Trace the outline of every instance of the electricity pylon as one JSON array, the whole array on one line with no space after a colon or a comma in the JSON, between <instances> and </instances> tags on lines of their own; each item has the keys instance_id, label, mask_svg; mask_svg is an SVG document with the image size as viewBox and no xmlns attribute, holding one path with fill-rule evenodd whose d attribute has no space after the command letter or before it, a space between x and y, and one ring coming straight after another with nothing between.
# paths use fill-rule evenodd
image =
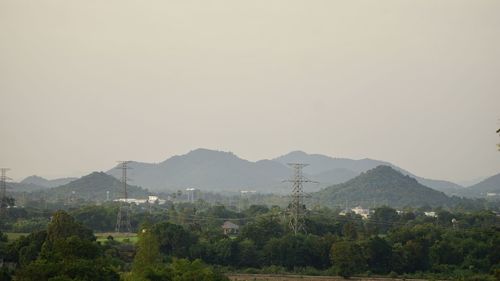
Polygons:
<instances>
[{"instance_id":1,"label":"electricity pylon","mask_svg":"<svg viewBox=\"0 0 500 281\"><path fill-rule=\"evenodd\" d=\"M117 221L115 229L115 232L121 232L125 230L130 233L131 232L130 213L129 205L128 201L127 184L127 170L131 168L127 166L130 161L119 161L118 169L122 170L122 175L121 180L123 188L124 196L124 202L120 202L119 210L117 216Z\"/></svg>"},{"instance_id":2,"label":"electricity pylon","mask_svg":"<svg viewBox=\"0 0 500 281\"><path fill-rule=\"evenodd\" d=\"M0 168L0 186L1 190L0 207L0 213L3 214L5 213L8 206L9 205L8 200L6 193L6 183L9 178L6 175L7 171L11 170L8 168Z\"/></svg>"},{"instance_id":3,"label":"electricity pylon","mask_svg":"<svg viewBox=\"0 0 500 281\"><path fill-rule=\"evenodd\" d=\"M284 181L292 183L292 189L291 200L288 211L290 218L289 225L294 234L296 235L300 232L305 232L305 213L306 209L304 201L306 195L303 190L303 184L306 183L317 183L317 182L310 180L303 176L302 169L309 164L293 163L288 163L288 165L292 167L294 171L294 175L292 179L286 180Z\"/></svg>"}]
</instances>

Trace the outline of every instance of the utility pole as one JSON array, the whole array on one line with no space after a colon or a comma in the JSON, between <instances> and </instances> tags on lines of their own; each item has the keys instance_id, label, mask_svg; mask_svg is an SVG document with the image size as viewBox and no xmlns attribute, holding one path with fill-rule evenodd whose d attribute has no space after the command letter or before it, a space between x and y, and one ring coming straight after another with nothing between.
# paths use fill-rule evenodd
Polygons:
<instances>
[{"instance_id":1,"label":"utility pole","mask_svg":"<svg viewBox=\"0 0 500 281\"><path fill-rule=\"evenodd\" d=\"M11 170L8 168L0 168L0 186L1 190L0 207L0 213L4 215L9 204L8 203L8 199L6 193L6 183L9 178L6 175L7 171Z\"/></svg>"},{"instance_id":2,"label":"utility pole","mask_svg":"<svg viewBox=\"0 0 500 281\"><path fill-rule=\"evenodd\" d=\"M196 188L186 188L188 200L188 202L193 203L195 202L195 197L194 199Z\"/></svg>"},{"instance_id":3,"label":"utility pole","mask_svg":"<svg viewBox=\"0 0 500 281\"><path fill-rule=\"evenodd\" d=\"M250 197L251 195L256 193L256 191L254 190L241 190L240 193L240 199L238 205L238 210L240 213L242 209L245 208L245 209L249 207L247 206L250 206L252 202L250 202ZM242 207L242 204L245 203L245 206ZM244 201L246 202L243 202Z\"/></svg>"},{"instance_id":4,"label":"utility pole","mask_svg":"<svg viewBox=\"0 0 500 281\"><path fill-rule=\"evenodd\" d=\"M120 232L125 231L129 233L131 232L130 213L129 205L128 201L127 184L127 170L131 168L128 165L130 161L119 161L118 169L122 170L122 175L121 180L123 188L124 196L124 202L119 202L120 205L117 217L117 221L115 229L115 232Z\"/></svg>"},{"instance_id":5,"label":"utility pole","mask_svg":"<svg viewBox=\"0 0 500 281\"><path fill-rule=\"evenodd\" d=\"M292 188L291 201L289 207L289 212L290 218L289 225L291 229L296 236L299 232L305 232L305 215L306 207L305 209L304 199L306 196L303 190L303 183L317 183L314 181L310 180L303 176L302 169L309 164L295 163L289 163L288 165L292 167L294 171L294 175L292 179L288 180L285 180L285 182L292 182Z\"/></svg>"}]
</instances>

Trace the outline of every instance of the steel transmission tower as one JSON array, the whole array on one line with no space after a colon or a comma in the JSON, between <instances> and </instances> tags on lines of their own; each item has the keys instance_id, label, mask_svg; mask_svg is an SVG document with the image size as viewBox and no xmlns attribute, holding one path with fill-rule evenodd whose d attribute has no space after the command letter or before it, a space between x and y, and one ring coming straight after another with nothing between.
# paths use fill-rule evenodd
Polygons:
<instances>
[{"instance_id":1,"label":"steel transmission tower","mask_svg":"<svg viewBox=\"0 0 500 281\"><path fill-rule=\"evenodd\" d=\"M124 202L120 202L119 210L117 216L117 221L115 229L115 232L120 232L125 231L131 233L130 212L128 200L127 185L127 170L131 168L127 166L130 161L119 161L118 169L122 170L122 175L121 180L123 188L124 196Z\"/></svg>"},{"instance_id":2,"label":"steel transmission tower","mask_svg":"<svg viewBox=\"0 0 500 281\"><path fill-rule=\"evenodd\" d=\"M302 169L309 164L293 163L288 163L288 165L292 167L294 171L294 175L292 179L284 181L292 183L292 189L291 200L288 211L290 218L289 226L296 236L300 232L305 232L305 213L306 209L305 206L304 199L306 195L303 190L303 183L317 183L314 181L310 180L303 176Z\"/></svg>"},{"instance_id":3,"label":"steel transmission tower","mask_svg":"<svg viewBox=\"0 0 500 281\"><path fill-rule=\"evenodd\" d=\"M3 215L6 210L8 206L8 199L6 193L6 183L9 178L6 175L7 171L11 170L8 168L0 168L0 186L1 190L0 207L0 211Z\"/></svg>"}]
</instances>

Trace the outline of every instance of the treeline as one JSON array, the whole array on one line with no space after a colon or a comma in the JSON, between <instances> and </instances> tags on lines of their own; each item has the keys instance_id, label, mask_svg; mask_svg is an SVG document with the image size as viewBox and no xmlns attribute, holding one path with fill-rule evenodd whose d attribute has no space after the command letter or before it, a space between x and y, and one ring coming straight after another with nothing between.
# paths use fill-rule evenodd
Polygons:
<instances>
[{"instance_id":1,"label":"treeline","mask_svg":"<svg viewBox=\"0 0 500 281\"><path fill-rule=\"evenodd\" d=\"M2 264L0 271L0 280L5 281L98 281L141 280L188 281L195 280L218 281L228 280L225 276L217 272L199 260L176 259L169 263L155 263L154 272L149 270L150 263L146 267L142 262L145 256L154 255L155 251L148 251L153 245L148 240L141 238L139 245L145 245L146 249L140 246L135 258L132 263L132 273L144 272L144 279L139 275L135 275L130 279L131 275L126 272L130 267L119 254L119 244L110 239L106 244L97 242L92 230L75 221L73 217L62 211L58 211L53 216L46 230L35 232L13 241L9 242L4 234L0 231L0 260Z\"/></svg>"},{"instance_id":2,"label":"treeline","mask_svg":"<svg viewBox=\"0 0 500 281\"><path fill-rule=\"evenodd\" d=\"M17 240L0 242L0 257L7 263L15 265L16 269L4 270L4 274L14 274L17 280L162 280L170 280L183 272L188 272L184 280L213 280L209 279L188 279L200 271L214 280L224 280L217 271L255 273L292 273L319 275L374 275L465 280L493 280L500 277L500 220L496 214L485 210L471 213L440 210L434 210L436 216L426 216L422 211L407 209L402 213L388 207L377 208L367 220L353 214L339 215L339 211L326 208L308 210L305 219L305 232L297 235L290 233L286 211L282 208L253 205L241 212L218 205L214 206L199 201L197 204L182 203L171 206L168 211L157 209L133 209L133 224L140 237L137 245L119 242L111 236L105 241L97 242L90 229L101 231L114 227L116 212L116 205L89 206L57 213L52 216L46 229L34 232ZM240 226L238 235L224 235L221 225L226 221L230 221ZM104 276L84 275L94 273Z\"/></svg>"},{"instance_id":3,"label":"treeline","mask_svg":"<svg viewBox=\"0 0 500 281\"><path fill-rule=\"evenodd\" d=\"M208 220L219 218L213 215L219 213L221 218L229 218L228 210L220 207L186 221L184 226L165 222L153 225L149 228L159 244L159 252L166 257L200 259L209 264L228 267L230 271L238 270L248 272L295 272L299 273L339 275L347 277L356 274L403 275L420 277L424 276L449 279L472 278L487 278L500 273L500 236L499 219L495 214L486 211L472 214L454 214L444 211L437 212L437 218L411 213L399 214L393 209L386 207L378 208L369 220L364 220L355 215L339 216L326 209L311 214L306 221L307 234L294 235L290 231L279 210L255 206L247 211L245 218L237 218L238 213L233 213L234 221L246 221L238 236L227 237L221 234L220 225Z\"/></svg>"}]
</instances>

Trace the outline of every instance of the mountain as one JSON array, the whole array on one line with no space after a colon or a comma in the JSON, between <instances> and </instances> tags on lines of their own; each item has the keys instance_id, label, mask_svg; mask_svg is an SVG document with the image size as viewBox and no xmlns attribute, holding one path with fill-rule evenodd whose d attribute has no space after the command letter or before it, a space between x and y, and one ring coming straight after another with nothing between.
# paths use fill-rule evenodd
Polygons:
<instances>
[{"instance_id":1,"label":"mountain","mask_svg":"<svg viewBox=\"0 0 500 281\"><path fill-rule=\"evenodd\" d=\"M389 166L402 173L410 176L414 178L423 185L428 186L436 190L444 192L450 195L455 195L463 187L457 184L448 181L428 179L416 176L405 170L390 163L378 160L368 159L363 159L357 160L342 158L334 158L319 154L310 154L300 151L295 151L272 160L283 164L290 163L307 163L310 165L304 168L304 172L310 175L314 179L328 185L344 182L355 177L361 173L381 165Z\"/></svg>"},{"instance_id":2,"label":"mountain","mask_svg":"<svg viewBox=\"0 0 500 281\"><path fill-rule=\"evenodd\" d=\"M356 160L343 158L335 158L318 154L308 154L298 150L271 160L262 160L254 162L239 158L234 153L204 149L196 149L186 154L174 156L160 163L130 162L128 174L133 183L157 191L173 191L188 188L197 188L201 190L238 192L240 190L255 190L268 193L288 193L290 189L290 184L282 182L292 176L292 171L287 164L297 162L310 164L304 170L304 175L312 180L320 182L319 184L308 184L303 187L308 192L317 191L324 187L344 182L357 176L361 173L381 165L390 166L406 175L416 178L421 184L453 194L456 189L463 188L451 182L420 178L403 169L384 161L369 159ZM107 173L118 179L122 178L120 169L110 169Z\"/></svg>"},{"instance_id":3,"label":"mountain","mask_svg":"<svg viewBox=\"0 0 500 281\"><path fill-rule=\"evenodd\" d=\"M274 159L272 160L286 165L288 163L306 163L310 165L304 168L304 172L311 175L319 174L325 172L332 170L341 169L349 170L358 174L367 170L372 169L380 165L390 165L389 163L381 161L369 159L356 160L344 158L335 158L319 154L308 154L302 151L294 151Z\"/></svg>"},{"instance_id":4,"label":"mountain","mask_svg":"<svg viewBox=\"0 0 500 281\"><path fill-rule=\"evenodd\" d=\"M321 173L310 176L310 178L321 183L324 183L321 185L320 183L320 185L325 187L333 184L337 184L345 182L359 175L360 173L351 170L340 168L336 169L334 169L322 172Z\"/></svg>"},{"instance_id":5,"label":"mountain","mask_svg":"<svg viewBox=\"0 0 500 281\"><path fill-rule=\"evenodd\" d=\"M78 178L62 178L50 180L34 175L26 178L19 183L24 184L28 184L35 185L43 187L47 187L49 188L67 184L68 183L77 179Z\"/></svg>"},{"instance_id":6,"label":"mountain","mask_svg":"<svg viewBox=\"0 0 500 281\"><path fill-rule=\"evenodd\" d=\"M452 204L453 200L441 192L432 189L421 184L415 179L396 170L389 166L382 165L362 173L358 176L344 183L331 186L318 192L313 194L313 198L331 207L338 207L348 205L352 207L359 205L366 207L385 205L393 207L401 207L410 206L415 207L427 205L434 206L447 206Z\"/></svg>"},{"instance_id":7,"label":"mountain","mask_svg":"<svg viewBox=\"0 0 500 281\"><path fill-rule=\"evenodd\" d=\"M107 198L107 191L109 191L109 196L111 200L123 197L123 192L122 183L115 178L103 172L94 172L64 185L40 191L50 198L55 199L65 199L71 196L85 200L100 201L105 201ZM132 186L128 185L127 189L129 198L145 198L149 195L148 191L136 186Z\"/></svg>"},{"instance_id":8,"label":"mountain","mask_svg":"<svg viewBox=\"0 0 500 281\"><path fill-rule=\"evenodd\" d=\"M6 188L7 192L11 193L30 192L47 189L47 187L34 184L30 183L26 183L8 182L6 184Z\"/></svg>"},{"instance_id":9,"label":"mountain","mask_svg":"<svg viewBox=\"0 0 500 281\"><path fill-rule=\"evenodd\" d=\"M128 163L131 169L128 173L134 183L156 190L175 190L189 188L197 188L201 190L222 191L236 191L250 189L258 190L264 192L278 192L287 186L281 181L290 177L292 171L287 167L274 161L264 160L253 162L242 159L232 153L205 149L196 149L184 155L174 156L162 162L154 164L135 162ZM117 169L111 169L107 173L117 178L121 178L121 171Z\"/></svg>"},{"instance_id":10,"label":"mountain","mask_svg":"<svg viewBox=\"0 0 500 281\"><path fill-rule=\"evenodd\" d=\"M464 189L461 194L468 197L489 197L500 198L500 173L487 178L480 182L476 184Z\"/></svg>"}]
</instances>

